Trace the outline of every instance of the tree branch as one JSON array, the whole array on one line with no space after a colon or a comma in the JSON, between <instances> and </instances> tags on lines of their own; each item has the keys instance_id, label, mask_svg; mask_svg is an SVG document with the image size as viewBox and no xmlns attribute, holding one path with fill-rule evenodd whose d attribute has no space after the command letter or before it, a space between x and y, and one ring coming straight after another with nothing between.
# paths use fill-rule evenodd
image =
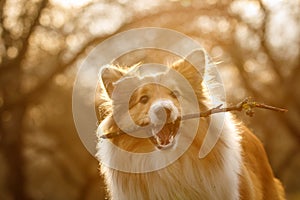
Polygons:
<instances>
[{"instance_id":1,"label":"tree branch","mask_svg":"<svg viewBox=\"0 0 300 200\"><path fill-rule=\"evenodd\" d=\"M64 72L65 70L76 62L80 56L84 55L84 54L89 47L96 43L96 38L94 39L89 42L75 55L66 63L65 63L61 61L58 65L53 71L49 73L49 75L39 82L39 83L35 88L28 92L19 96L19 97L10 102L4 103L4 104L0 109L0 113L17 105L20 103L25 102L31 102L34 97L36 97L40 92L45 90L46 87L50 84L52 79L57 75ZM108 37L101 38L101 40L97 37L97 41L100 42L105 39L109 37L107 36Z\"/></svg>"},{"instance_id":2,"label":"tree branch","mask_svg":"<svg viewBox=\"0 0 300 200\"><path fill-rule=\"evenodd\" d=\"M2 65L0 69L0 73L2 73L6 72L15 68L19 68L21 65L21 63L26 55L30 45L29 43L29 39L39 24L39 20L41 16L43 11L48 5L48 0L42 0L39 5L37 10L38 10L31 23L32 23L29 28L27 32L24 33L22 39L20 40L24 41L22 43L23 45L17 57L10 61L6 61L5 63L2 63Z\"/></svg>"},{"instance_id":3,"label":"tree branch","mask_svg":"<svg viewBox=\"0 0 300 200\"><path fill-rule=\"evenodd\" d=\"M246 99L234 106L223 108L221 108L223 104L221 104L218 106L207 111L193 114L184 115L181 119L182 120L193 119L191 118L207 117L211 115L211 114L223 112L238 111L245 111L246 115L250 116L251 118L254 114L254 113L253 109L256 108L266 109L275 111L280 112L285 112L289 111L286 109L270 106L265 104L256 102L251 100L250 98L246 98Z\"/></svg>"},{"instance_id":4,"label":"tree branch","mask_svg":"<svg viewBox=\"0 0 300 200\"><path fill-rule=\"evenodd\" d=\"M286 112L289 110L285 109L276 107L253 101L249 98L246 98L246 99L234 106L222 108L223 103L218 106L203 112L190 114L185 115L179 118L179 120L186 120L195 118L208 117L213 114L217 113L226 112L237 111L242 112L240 111L245 111L246 115L250 116L251 118L254 114L254 113L253 109L256 108L265 109L280 112ZM101 139L107 139L115 137L126 133L119 129L117 131L108 133L105 134L100 136ZM133 132L137 131L134 128ZM150 125L151 129L152 125Z\"/></svg>"}]
</instances>

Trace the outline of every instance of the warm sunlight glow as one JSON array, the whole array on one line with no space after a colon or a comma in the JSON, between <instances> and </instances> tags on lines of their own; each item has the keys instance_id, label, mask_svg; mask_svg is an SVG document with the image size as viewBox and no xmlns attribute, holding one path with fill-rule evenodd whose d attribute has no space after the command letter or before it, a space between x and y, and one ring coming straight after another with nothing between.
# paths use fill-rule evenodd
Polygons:
<instances>
[{"instance_id":1,"label":"warm sunlight glow","mask_svg":"<svg viewBox=\"0 0 300 200\"><path fill-rule=\"evenodd\" d=\"M263 0L262 2L269 7L274 7L272 8L279 6L281 2L282 3L284 1L280 0Z\"/></svg>"},{"instance_id":2,"label":"warm sunlight glow","mask_svg":"<svg viewBox=\"0 0 300 200\"><path fill-rule=\"evenodd\" d=\"M60 1L62 0L51 0L51 3L57 5L61 6L65 8L71 8L69 7L78 8L84 6L94 1L92 0L66 0Z\"/></svg>"},{"instance_id":3,"label":"warm sunlight glow","mask_svg":"<svg viewBox=\"0 0 300 200\"><path fill-rule=\"evenodd\" d=\"M273 196L282 192L281 186L274 188L282 180L287 197L281 199L300 200L300 0L0 0L0 200L27 199L87 199L162 199L166 200L181 199L248 199L252 196L264 195L264 199L280 199ZM266 109L256 109L258 102L274 107L289 109L285 114ZM229 113L208 115L225 110L236 112ZM247 98L250 102L238 104ZM254 117L248 116L254 110Z\"/></svg>"}]
</instances>

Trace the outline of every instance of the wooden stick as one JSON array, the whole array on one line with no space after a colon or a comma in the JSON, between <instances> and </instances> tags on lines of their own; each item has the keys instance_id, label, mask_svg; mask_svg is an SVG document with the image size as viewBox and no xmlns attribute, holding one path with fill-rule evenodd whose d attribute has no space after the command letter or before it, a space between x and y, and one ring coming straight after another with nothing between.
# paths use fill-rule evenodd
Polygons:
<instances>
[{"instance_id":1,"label":"wooden stick","mask_svg":"<svg viewBox=\"0 0 300 200\"><path fill-rule=\"evenodd\" d=\"M256 102L251 100L250 98L246 98L246 99L234 106L223 108L222 107L223 103L218 106L209 110L203 112L191 114L189 114L182 116L181 120L185 120L195 118L203 117L207 117L211 115L211 114L223 112L238 111L245 111L248 116L252 117L254 114L253 108L259 108L271 110L279 112L285 112L289 111L286 109L270 106L265 104Z\"/></svg>"},{"instance_id":2,"label":"wooden stick","mask_svg":"<svg viewBox=\"0 0 300 200\"><path fill-rule=\"evenodd\" d=\"M180 120L186 120L196 118L204 117L208 117L213 114L216 113L224 112L239 111L245 111L246 115L250 116L251 118L254 114L253 108L257 108L266 109L279 112L286 112L289 110L285 109L271 106L253 101L249 98L246 98L246 99L234 106L222 108L223 104L218 105L218 106L203 112L190 114L185 115L180 118ZM105 139L113 138L120 135L124 134L124 132L120 130L119 131L107 133L103 135L100 136L100 138Z\"/></svg>"}]
</instances>

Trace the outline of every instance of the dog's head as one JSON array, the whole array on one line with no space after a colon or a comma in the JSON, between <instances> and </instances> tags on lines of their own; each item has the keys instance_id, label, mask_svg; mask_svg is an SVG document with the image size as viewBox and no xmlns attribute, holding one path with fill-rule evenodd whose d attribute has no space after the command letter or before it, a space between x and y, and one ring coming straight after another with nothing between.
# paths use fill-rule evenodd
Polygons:
<instances>
[{"instance_id":1,"label":"dog's head","mask_svg":"<svg viewBox=\"0 0 300 200\"><path fill-rule=\"evenodd\" d=\"M192 91L196 96L201 107L201 102L204 98L202 87L202 75L205 67L205 56L203 51L198 50L190 54L186 60L180 60L175 62L165 70L149 69L152 66L144 66L142 69L139 65L126 70L113 66L109 66L104 68L101 73L102 84L108 96L112 102L112 107L114 115L118 115L122 125L130 124L126 118L130 118L137 125L143 127L151 127L147 129L148 138L152 145L161 150L172 147L176 142L176 137L181 122L182 106L179 99L183 99L188 104L190 100L189 94L179 81L172 75L172 71L182 76L192 87ZM146 138L138 138L137 136L136 140L143 140ZM117 91L116 86L121 86ZM129 88L135 88L132 90L126 90ZM161 83L168 83L167 86ZM124 100L128 97L128 101ZM191 106L190 110L194 110Z\"/></svg>"}]
</instances>

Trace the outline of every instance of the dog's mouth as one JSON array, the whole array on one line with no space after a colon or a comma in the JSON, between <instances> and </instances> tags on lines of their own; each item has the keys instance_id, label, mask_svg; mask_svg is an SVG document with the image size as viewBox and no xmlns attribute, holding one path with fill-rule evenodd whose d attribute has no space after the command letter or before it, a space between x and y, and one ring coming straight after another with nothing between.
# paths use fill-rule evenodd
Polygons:
<instances>
[{"instance_id":1,"label":"dog's mouth","mask_svg":"<svg viewBox=\"0 0 300 200\"><path fill-rule=\"evenodd\" d=\"M164 124L162 128L160 127L158 128L155 127L151 129L152 135L150 138L151 142L160 150L164 150L172 147L175 143L175 137L178 131L180 124L180 120L178 119L173 122L168 123Z\"/></svg>"}]
</instances>

